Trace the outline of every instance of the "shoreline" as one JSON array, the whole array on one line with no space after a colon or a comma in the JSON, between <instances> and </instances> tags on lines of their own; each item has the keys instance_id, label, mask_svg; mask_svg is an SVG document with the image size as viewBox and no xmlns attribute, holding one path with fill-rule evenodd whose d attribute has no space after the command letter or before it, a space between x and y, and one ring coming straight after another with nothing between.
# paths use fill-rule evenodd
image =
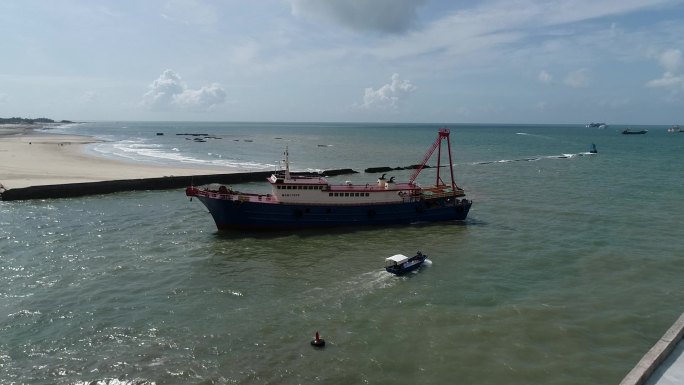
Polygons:
<instances>
[{"instance_id":1,"label":"shoreline","mask_svg":"<svg viewBox=\"0 0 684 385\"><path fill-rule=\"evenodd\" d=\"M205 167L171 167L118 160L87 153L85 145L101 142L94 137L78 135L67 135L35 131L45 126L22 124L0 125L0 200L17 200L71 197L125 191L163 189L185 187L196 181L204 183L226 180L226 176L234 174L249 173L250 170L229 170ZM243 180L238 176L229 180Z\"/></svg>"},{"instance_id":2,"label":"shoreline","mask_svg":"<svg viewBox=\"0 0 684 385\"><path fill-rule=\"evenodd\" d=\"M25 125L13 125L9 127L3 124L0 128L0 186L5 190L29 187L78 183L85 183L146 178L225 174L225 169L205 167L171 167L122 161L90 154L85 150L86 145L99 142L96 138L85 136L54 134L43 132L36 132L33 127ZM251 171L249 170L231 170L230 173Z\"/></svg>"}]
</instances>

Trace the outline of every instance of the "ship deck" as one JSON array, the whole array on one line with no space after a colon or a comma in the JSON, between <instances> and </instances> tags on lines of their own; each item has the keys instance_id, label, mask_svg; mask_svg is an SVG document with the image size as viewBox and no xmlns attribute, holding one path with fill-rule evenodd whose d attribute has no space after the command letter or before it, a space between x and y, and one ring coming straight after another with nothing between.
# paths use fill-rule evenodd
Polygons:
<instances>
[{"instance_id":1,"label":"ship deck","mask_svg":"<svg viewBox=\"0 0 684 385\"><path fill-rule=\"evenodd\" d=\"M349 193L366 192L409 191L403 198L403 202L408 202L427 199L438 199L452 197L460 197L465 196L464 190L457 189L454 193L449 186L434 186L426 188L421 188L409 183L397 183L388 189L375 185L330 185L329 188L321 191L326 193L345 192ZM246 202L265 204L278 204L285 203L319 205L347 205L351 204L366 205L370 205L380 203L389 203L384 201L344 203L331 201L327 202L314 202L308 203L296 202L284 202L278 199L271 194L242 193L234 191L222 192L206 189L197 189L195 193L198 196L203 196L212 199Z\"/></svg>"}]
</instances>

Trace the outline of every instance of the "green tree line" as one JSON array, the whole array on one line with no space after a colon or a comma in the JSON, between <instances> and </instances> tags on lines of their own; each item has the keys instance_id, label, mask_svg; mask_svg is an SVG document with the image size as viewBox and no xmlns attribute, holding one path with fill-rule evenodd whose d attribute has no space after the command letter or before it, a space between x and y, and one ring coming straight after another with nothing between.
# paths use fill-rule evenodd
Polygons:
<instances>
[{"instance_id":1,"label":"green tree line","mask_svg":"<svg viewBox=\"0 0 684 385\"><path fill-rule=\"evenodd\" d=\"M0 118L0 124L23 124L46 123L55 123L54 119L44 118L36 118L34 119L30 118L12 117L10 118ZM72 121L66 120L61 120L60 123L72 123Z\"/></svg>"}]
</instances>

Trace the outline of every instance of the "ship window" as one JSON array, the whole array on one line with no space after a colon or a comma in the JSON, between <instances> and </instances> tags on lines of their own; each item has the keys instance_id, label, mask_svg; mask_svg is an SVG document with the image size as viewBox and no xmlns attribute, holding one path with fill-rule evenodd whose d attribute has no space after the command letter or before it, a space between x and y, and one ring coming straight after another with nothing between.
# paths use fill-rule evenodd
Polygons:
<instances>
[{"instance_id":1,"label":"ship window","mask_svg":"<svg viewBox=\"0 0 684 385\"><path fill-rule=\"evenodd\" d=\"M369 193L365 193L365 196L368 197L369 197Z\"/></svg>"},{"instance_id":2,"label":"ship window","mask_svg":"<svg viewBox=\"0 0 684 385\"><path fill-rule=\"evenodd\" d=\"M359 197L360 194L359 193L355 193L355 197Z\"/></svg>"},{"instance_id":3,"label":"ship window","mask_svg":"<svg viewBox=\"0 0 684 385\"><path fill-rule=\"evenodd\" d=\"M337 197L338 195L338 193L334 193L334 196Z\"/></svg>"},{"instance_id":4,"label":"ship window","mask_svg":"<svg viewBox=\"0 0 684 385\"><path fill-rule=\"evenodd\" d=\"M345 193L345 195L343 196L348 197L349 195L349 193Z\"/></svg>"},{"instance_id":5,"label":"ship window","mask_svg":"<svg viewBox=\"0 0 684 385\"><path fill-rule=\"evenodd\" d=\"M332 198L333 194L334 193L329 193L329 197L330 195Z\"/></svg>"}]
</instances>

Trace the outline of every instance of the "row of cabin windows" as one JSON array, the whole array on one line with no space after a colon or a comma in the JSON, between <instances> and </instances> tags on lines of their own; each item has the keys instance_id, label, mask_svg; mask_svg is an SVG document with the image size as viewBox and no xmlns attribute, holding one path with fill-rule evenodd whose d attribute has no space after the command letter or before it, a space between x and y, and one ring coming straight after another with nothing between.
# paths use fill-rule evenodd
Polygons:
<instances>
[{"instance_id":1,"label":"row of cabin windows","mask_svg":"<svg viewBox=\"0 0 684 385\"><path fill-rule=\"evenodd\" d=\"M318 190L323 189L323 186L311 185L291 185L293 186L287 185L277 185L277 189L286 189L290 190L291 189L300 190L304 189L305 190L314 190L312 189Z\"/></svg>"},{"instance_id":2,"label":"row of cabin windows","mask_svg":"<svg viewBox=\"0 0 684 385\"><path fill-rule=\"evenodd\" d=\"M367 193L332 193L332 192L328 194L331 197L365 197L363 196L368 197L370 194L366 192Z\"/></svg>"}]
</instances>

